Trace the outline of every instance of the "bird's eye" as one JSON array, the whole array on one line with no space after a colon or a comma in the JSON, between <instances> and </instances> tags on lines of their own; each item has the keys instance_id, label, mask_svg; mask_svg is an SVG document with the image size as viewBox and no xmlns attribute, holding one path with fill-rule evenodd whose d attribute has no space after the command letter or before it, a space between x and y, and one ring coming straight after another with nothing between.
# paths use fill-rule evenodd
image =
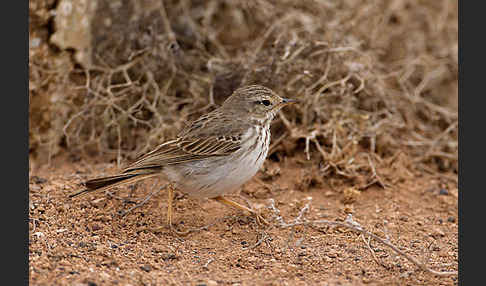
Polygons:
<instances>
[{"instance_id":1,"label":"bird's eye","mask_svg":"<svg viewBox=\"0 0 486 286\"><path fill-rule=\"evenodd\" d=\"M268 106L272 103L268 100L262 100L261 103L262 104L266 106Z\"/></svg>"},{"instance_id":2,"label":"bird's eye","mask_svg":"<svg viewBox=\"0 0 486 286\"><path fill-rule=\"evenodd\" d=\"M260 100L253 102L256 104L266 105L264 106L270 106L271 104L272 103L268 100Z\"/></svg>"}]
</instances>

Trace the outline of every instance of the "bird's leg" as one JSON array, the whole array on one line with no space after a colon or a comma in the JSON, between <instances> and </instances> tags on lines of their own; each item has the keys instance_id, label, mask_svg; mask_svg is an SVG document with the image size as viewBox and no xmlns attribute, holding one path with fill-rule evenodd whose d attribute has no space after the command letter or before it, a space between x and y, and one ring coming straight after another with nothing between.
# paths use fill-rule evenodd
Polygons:
<instances>
[{"instance_id":1,"label":"bird's leg","mask_svg":"<svg viewBox=\"0 0 486 286\"><path fill-rule=\"evenodd\" d=\"M174 189L173 185L171 184L169 184L167 189L168 193L168 200L167 219L167 224L170 228L172 226L173 208Z\"/></svg>"},{"instance_id":2,"label":"bird's leg","mask_svg":"<svg viewBox=\"0 0 486 286\"><path fill-rule=\"evenodd\" d=\"M256 220L259 225L269 225L269 223L258 213L254 210L242 205L238 203L227 199L221 196L220 196L213 198L213 199L223 204L248 212L255 216Z\"/></svg>"},{"instance_id":3,"label":"bird's leg","mask_svg":"<svg viewBox=\"0 0 486 286\"><path fill-rule=\"evenodd\" d=\"M167 186L168 199L167 216L167 225L169 229L179 235L183 236L188 234L192 232L191 230L182 232L175 229L172 224L173 212L173 203L174 193L175 189L172 183L169 183ZM151 231L155 232L159 232L164 228L162 227L159 227L151 229Z\"/></svg>"},{"instance_id":4,"label":"bird's leg","mask_svg":"<svg viewBox=\"0 0 486 286\"><path fill-rule=\"evenodd\" d=\"M161 190L166 188L167 186L167 184L160 188L159 188L152 192L148 195L139 203L138 203L127 210L122 210L118 211L119 215L122 217L124 216L135 209L140 207L142 206L150 200L150 198L156 194L158 194ZM156 185L154 184L151 188L152 188Z\"/></svg>"}]
</instances>

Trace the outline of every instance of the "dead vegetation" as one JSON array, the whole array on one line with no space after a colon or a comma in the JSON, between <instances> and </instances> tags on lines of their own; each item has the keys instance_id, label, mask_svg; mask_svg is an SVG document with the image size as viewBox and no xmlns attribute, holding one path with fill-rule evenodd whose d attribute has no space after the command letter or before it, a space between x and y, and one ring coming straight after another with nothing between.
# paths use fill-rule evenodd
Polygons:
<instances>
[{"instance_id":1,"label":"dead vegetation","mask_svg":"<svg viewBox=\"0 0 486 286\"><path fill-rule=\"evenodd\" d=\"M219 104L237 87L243 84L258 83L271 87L284 96L301 99L303 103L283 112L273 126L272 158L301 153L314 164L319 164L323 176L335 176L355 180L365 174L361 189L375 183L385 187L389 182L376 170L403 151L414 159L406 167L422 165L433 170L457 172L457 2L444 0L431 2L398 0L363 3L359 1L343 1L339 3L304 1L248 1L185 1L164 1L165 6L153 22L137 28L127 27L126 34L140 33L134 43L114 48L109 38L98 44L105 49L95 48L93 64L88 69L74 62L69 50L63 51L48 41L52 32L52 12L58 3L50 1L31 1L30 10L30 129L30 154L41 161L59 152L61 146L75 152L105 153L121 162L123 158L131 158L175 134L190 120Z\"/></svg>"}]
</instances>

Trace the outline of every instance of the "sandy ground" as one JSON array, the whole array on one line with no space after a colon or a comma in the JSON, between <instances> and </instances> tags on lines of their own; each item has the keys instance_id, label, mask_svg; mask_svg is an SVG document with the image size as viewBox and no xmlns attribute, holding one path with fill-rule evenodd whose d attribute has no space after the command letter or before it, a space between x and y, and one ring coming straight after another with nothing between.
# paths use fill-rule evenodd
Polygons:
<instances>
[{"instance_id":1,"label":"sandy ground","mask_svg":"<svg viewBox=\"0 0 486 286\"><path fill-rule=\"evenodd\" d=\"M175 227L180 231L208 226L182 237L172 232L165 226L167 199L164 191L153 196L146 204L120 218L117 211L129 209L155 189L156 180L120 188L111 195L99 193L72 200L66 196L79 188L84 179L115 173L116 165L57 156L50 165L34 169L30 172L29 233L29 279L31 285L315 285L457 285L457 275L441 277L425 272L384 245L367 237L342 227L332 227L316 223L284 227L276 218L276 211L270 209L272 199L282 218L286 223L321 220L342 221L351 213L355 222L382 238L386 238L401 250L438 271L458 271L458 190L454 175L413 173L411 178L385 189L375 185L361 192L345 191L354 186L324 183L315 185L303 183L309 173L292 160L277 163L267 160L264 172L260 172L242 188L240 195L232 196L239 202L246 203L244 198L270 221L270 227L263 228L245 214L210 200L193 200L179 193L176 197Z\"/></svg>"}]
</instances>

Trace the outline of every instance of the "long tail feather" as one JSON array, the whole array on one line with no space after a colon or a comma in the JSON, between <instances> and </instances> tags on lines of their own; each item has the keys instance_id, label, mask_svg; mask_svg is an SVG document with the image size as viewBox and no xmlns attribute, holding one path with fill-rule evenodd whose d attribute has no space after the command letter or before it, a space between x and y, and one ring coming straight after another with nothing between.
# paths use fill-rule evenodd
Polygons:
<instances>
[{"instance_id":1,"label":"long tail feather","mask_svg":"<svg viewBox=\"0 0 486 286\"><path fill-rule=\"evenodd\" d=\"M85 182L86 188L73 193L68 196L71 198L87 194L93 192L97 192L107 190L119 186L132 183L152 177L160 175L160 172L152 172L146 173L132 173L122 174L106 177L89 180Z\"/></svg>"}]
</instances>

